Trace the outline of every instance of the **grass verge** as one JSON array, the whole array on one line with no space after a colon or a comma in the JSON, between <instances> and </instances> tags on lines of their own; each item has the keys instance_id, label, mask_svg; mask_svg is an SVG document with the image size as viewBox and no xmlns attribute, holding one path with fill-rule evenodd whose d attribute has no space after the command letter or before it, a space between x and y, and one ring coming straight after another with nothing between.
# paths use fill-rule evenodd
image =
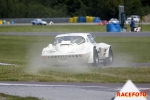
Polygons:
<instances>
[{"instance_id":1,"label":"grass verge","mask_svg":"<svg viewBox=\"0 0 150 100\"><path fill-rule=\"evenodd\" d=\"M0 100L40 100L40 99L33 97L22 97L9 95L1 93L0 94Z\"/></svg>"},{"instance_id":2,"label":"grass verge","mask_svg":"<svg viewBox=\"0 0 150 100\"><path fill-rule=\"evenodd\" d=\"M138 83L150 83L150 68L148 67L138 67L140 68L132 67L115 67L117 68L109 67L103 68L85 67L83 69L82 65L79 69L78 65L77 67L55 67L50 66L46 68L35 69L31 69L26 66L0 66L0 81L23 81L47 82L100 82L109 83L107 82L118 83L126 82L126 80L131 79L133 82Z\"/></svg>"},{"instance_id":3,"label":"grass verge","mask_svg":"<svg viewBox=\"0 0 150 100\"><path fill-rule=\"evenodd\" d=\"M101 26L99 25L56 25L40 26L31 26L33 25L25 26L15 26L11 25L13 26L0 26L0 32L106 32L106 25ZM142 25L142 32L149 32L150 30L150 25ZM126 25L127 29L127 33L128 31L129 33L130 29L129 25Z\"/></svg>"}]
</instances>

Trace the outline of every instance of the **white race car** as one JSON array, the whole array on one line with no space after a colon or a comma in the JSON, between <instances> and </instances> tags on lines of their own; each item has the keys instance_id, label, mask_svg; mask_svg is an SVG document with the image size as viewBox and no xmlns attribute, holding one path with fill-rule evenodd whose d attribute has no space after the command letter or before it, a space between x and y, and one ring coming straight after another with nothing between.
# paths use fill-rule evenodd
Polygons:
<instances>
[{"instance_id":1,"label":"white race car","mask_svg":"<svg viewBox=\"0 0 150 100\"><path fill-rule=\"evenodd\" d=\"M67 34L61 34L56 36L53 44L49 44L48 46L43 49L42 54L41 53L43 63L47 65L60 65L77 64L92 64L95 66L99 66L100 62L101 62L105 65L109 65L113 63L113 54L111 45L104 43L96 43L94 37L89 33L69 33Z\"/></svg>"}]
</instances>

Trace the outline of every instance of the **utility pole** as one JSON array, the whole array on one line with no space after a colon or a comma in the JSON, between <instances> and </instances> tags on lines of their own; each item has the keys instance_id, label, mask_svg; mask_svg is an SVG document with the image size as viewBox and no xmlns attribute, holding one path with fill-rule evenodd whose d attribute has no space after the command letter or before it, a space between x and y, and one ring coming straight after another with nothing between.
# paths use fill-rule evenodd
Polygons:
<instances>
[{"instance_id":1,"label":"utility pole","mask_svg":"<svg viewBox=\"0 0 150 100\"><path fill-rule=\"evenodd\" d=\"M127 1L123 0L124 10L125 13L126 11L126 2Z\"/></svg>"},{"instance_id":2,"label":"utility pole","mask_svg":"<svg viewBox=\"0 0 150 100\"><path fill-rule=\"evenodd\" d=\"M121 21L121 14L124 13L124 7L125 6L121 5L119 7L119 18L118 18L121 24L122 19Z\"/></svg>"}]
</instances>

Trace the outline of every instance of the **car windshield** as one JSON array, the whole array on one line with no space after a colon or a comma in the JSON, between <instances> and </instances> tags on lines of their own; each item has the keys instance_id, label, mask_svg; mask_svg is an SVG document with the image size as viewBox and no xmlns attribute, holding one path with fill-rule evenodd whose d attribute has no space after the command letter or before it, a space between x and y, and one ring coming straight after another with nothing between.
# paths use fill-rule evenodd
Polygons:
<instances>
[{"instance_id":1,"label":"car windshield","mask_svg":"<svg viewBox=\"0 0 150 100\"><path fill-rule=\"evenodd\" d=\"M138 18L136 17L131 17L134 18Z\"/></svg>"},{"instance_id":2,"label":"car windshield","mask_svg":"<svg viewBox=\"0 0 150 100\"><path fill-rule=\"evenodd\" d=\"M54 46L55 45L62 42L63 41L71 41L71 43L75 43L80 44L85 42L85 39L81 36L61 36L63 37L59 37L55 38L54 42Z\"/></svg>"},{"instance_id":3,"label":"car windshield","mask_svg":"<svg viewBox=\"0 0 150 100\"><path fill-rule=\"evenodd\" d=\"M37 21L43 21L40 19L34 19Z\"/></svg>"}]
</instances>

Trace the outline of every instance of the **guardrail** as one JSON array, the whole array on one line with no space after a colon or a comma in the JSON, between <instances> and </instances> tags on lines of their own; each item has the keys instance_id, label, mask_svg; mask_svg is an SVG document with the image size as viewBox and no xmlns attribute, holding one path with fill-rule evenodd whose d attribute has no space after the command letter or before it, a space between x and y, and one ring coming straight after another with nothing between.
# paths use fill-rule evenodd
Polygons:
<instances>
[{"instance_id":1,"label":"guardrail","mask_svg":"<svg viewBox=\"0 0 150 100\"><path fill-rule=\"evenodd\" d=\"M37 18L6 18L4 19L0 19L0 24L5 24L3 25L8 24L11 23L9 24L20 23L31 23L32 19L33 20ZM52 21L52 22L57 23L68 23L69 22L69 18L39 18L42 19L44 21L48 22L48 23Z\"/></svg>"},{"instance_id":2,"label":"guardrail","mask_svg":"<svg viewBox=\"0 0 150 100\"><path fill-rule=\"evenodd\" d=\"M38 19L43 19L41 20L48 22L46 23L50 23L52 21L54 23L82 23L97 22L101 22L101 20L97 17L87 16L85 17L76 17L62 18L40 18ZM6 19L2 18L4 19L0 19L0 25L12 24L10 25L12 25L16 23L31 23L31 21L32 21L37 18L4 18Z\"/></svg>"}]
</instances>

